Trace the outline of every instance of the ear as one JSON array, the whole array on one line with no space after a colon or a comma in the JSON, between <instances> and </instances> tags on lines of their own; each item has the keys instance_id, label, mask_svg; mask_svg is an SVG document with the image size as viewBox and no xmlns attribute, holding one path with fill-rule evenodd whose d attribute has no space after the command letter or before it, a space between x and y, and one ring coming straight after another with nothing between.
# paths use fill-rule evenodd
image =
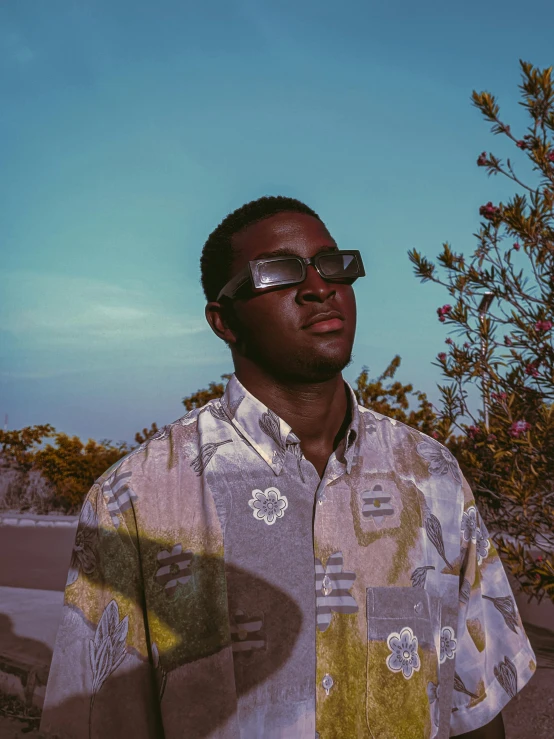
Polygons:
<instances>
[{"instance_id":1,"label":"ear","mask_svg":"<svg viewBox=\"0 0 554 739\"><path fill-rule=\"evenodd\" d=\"M239 337L239 324L231 302L223 304L216 301L208 302L205 308L205 317L213 332L222 340L231 346L236 345Z\"/></svg>"}]
</instances>

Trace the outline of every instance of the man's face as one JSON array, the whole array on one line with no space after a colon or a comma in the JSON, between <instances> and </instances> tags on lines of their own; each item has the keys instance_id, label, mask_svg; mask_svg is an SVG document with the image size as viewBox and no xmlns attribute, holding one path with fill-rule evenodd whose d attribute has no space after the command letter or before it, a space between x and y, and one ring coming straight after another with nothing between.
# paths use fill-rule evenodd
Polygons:
<instances>
[{"instance_id":1,"label":"man's face","mask_svg":"<svg viewBox=\"0 0 554 739\"><path fill-rule=\"evenodd\" d=\"M328 282L321 277L314 266L309 265L305 281L294 285L270 288L257 294L249 289L245 297L234 301L234 310L238 320L238 342L232 346L235 368L243 357L253 362L270 375L285 382L322 382L333 378L350 364L356 326L356 303L352 284ZM286 248L293 254L304 257L312 257L325 248L337 246L323 224L317 219L308 215L285 212L265 219L237 233L233 241L234 256L231 277L235 276L248 262L281 248ZM337 310L344 319L339 330L321 333L305 325L315 314Z\"/></svg>"}]
</instances>

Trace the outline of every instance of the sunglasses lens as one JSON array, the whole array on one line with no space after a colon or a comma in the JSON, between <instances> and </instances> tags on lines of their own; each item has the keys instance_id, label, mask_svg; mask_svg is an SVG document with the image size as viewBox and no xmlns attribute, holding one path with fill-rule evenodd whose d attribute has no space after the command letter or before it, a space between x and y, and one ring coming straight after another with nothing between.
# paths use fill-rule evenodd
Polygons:
<instances>
[{"instance_id":1,"label":"sunglasses lens","mask_svg":"<svg viewBox=\"0 0 554 739\"><path fill-rule=\"evenodd\" d=\"M258 278L262 284L270 284L300 280L302 275L302 267L299 261L295 259L288 259L272 262L267 262L259 264L257 268L257 272Z\"/></svg>"},{"instance_id":2,"label":"sunglasses lens","mask_svg":"<svg viewBox=\"0 0 554 739\"><path fill-rule=\"evenodd\" d=\"M275 261L262 261L255 266L256 283L262 286L280 285L298 282L302 279L302 264L298 259L293 258L289 259L279 259ZM355 278L359 275L358 264L355 256L351 254L325 254L320 257L319 264L323 276L338 280L346 280Z\"/></svg>"},{"instance_id":3,"label":"sunglasses lens","mask_svg":"<svg viewBox=\"0 0 554 739\"><path fill-rule=\"evenodd\" d=\"M353 254L331 254L322 256L320 260L320 267L324 275L337 278L340 277L348 278L357 276L358 272L357 260Z\"/></svg>"}]
</instances>

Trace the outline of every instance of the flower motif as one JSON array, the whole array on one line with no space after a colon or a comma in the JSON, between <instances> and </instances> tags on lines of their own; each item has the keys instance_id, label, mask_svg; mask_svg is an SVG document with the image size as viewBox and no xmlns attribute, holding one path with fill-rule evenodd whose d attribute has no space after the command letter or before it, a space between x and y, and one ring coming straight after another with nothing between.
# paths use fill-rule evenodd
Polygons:
<instances>
[{"instance_id":1,"label":"flower motif","mask_svg":"<svg viewBox=\"0 0 554 739\"><path fill-rule=\"evenodd\" d=\"M392 501L392 496L384 489L382 484L376 483L371 490L364 491L361 496L362 500L362 516L367 519L372 520L378 527L391 516L395 515L395 507Z\"/></svg>"},{"instance_id":2,"label":"flower motif","mask_svg":"<svg viewBox=\"0 0 554 739\"><path fill-rule=\"evenodd\" d=\"M454 690L465 694L474 699L476 699L478 696L467 689L462 679L456 671L454 674Z\"/></svg>"},{"instance_id":3,"label":"flower motif","mask_svg":"<svg viewBox=\"0 0 554 739\"><path fill-rule=\"evenodd\" d=\"M325 631L331 622L333 612L341 614L352 614L358 612L358 606L350 591L356 578L356 573L343 570L344 562L342 552L338 551L329 556L325 568L319 559L315 557L315 581L317 625L319 631Z\"/></svg>"},{"instance_id":4,"label":"flower motif","mask_svg":"<svg viewBox=\"0 0 554 739\"><path fill-rule=\"evenodd\" d=\"M263 491L259 489L253 490L253 498L248 501L249 506L252 508L254 517L258 520L263 520L268 525L273 525L278 518L282 518L286 509L288 508L288 501L286 497L281 495L279 490L273 486Z\"/></svg>"},{"instance_id":5,"label":"flower motif","mask_svg":"<svg viewBox=\"0 0 554 739\"><path fill-rule=\"evenodd\" d=\"M123 472L118 465L110 476L105 481L102 486L102 491L114 526L117 530L120 524L120 515L131 509L139 498L130 486L132 475L131 471Z\"/></svg>"},{"instance_id":6,"label":"flower motif","mask_svg":"<svg viewBox=\"0 0 554 739\"><path fill-rule=\"evenodd\" d=\"M429 471L431 475L442 476L450 474L459 485L462 481L457 462L455 458L450 451L440 444L428 441L417 444L417 451L429 464Z\"/></svg>"},{"instance_id":7,"label":"flower motif","mask_svg":"<svg viewBox=\"0 0 554 739\"><path fill-rule=\"evenodd\" d=\"M427 570L435 570L434 566L427 565L416 568L411 575L411 582L413 587L425 587L427 575Z\"/></svg>"},{"instance_id":8,"label":"flower motif","mask_svg":"<svg viewBox=\"0 0 554 739\"><path fill-rule=\"evenodd\" d=\"M113 599L104 610L95 632L94 639L89 640L89 650L92 673L92 687L91 710L96 695L109 675L117 669L126 656L126 639L128 631L128 615L120 621L118 603Z\"/></svg>"},{"instance_id":9,"label":"flower motif","mask_svg":"<svg viewBox=\"0 0 554 739\"><path fill-rule=\"evenodd\" d=\"M444 627L441 631L440 644L440 663L442 664L447 659L453 659L456 651L457 641L454 637L454 630L450 627Z\"/></svg>"},{"instance_id":10,"label":"flower motif","mask_svg":"<svg viewBox=\"0 0 554 739\"><path fill-rule=\"evenodd\" d=\"M98 534L98 519L95 512L92 507L91 503L87 500L83 506L71 558L66 586L72 585L77 580L80 568L85 574L89 575L93 572L96 566L96 555L95 551Z\"/></svg>"},{"instance_id":11,"label":"flower motif","mask_svg":"<svg viewBox=\"0 0 554 739\"><path fill-rule=\"evenodd\" d=\"M517 630L519 626L517 612L512 596L500 596L494 597L483 595L483 599L491 601L496 609L500 612L508 628L517 634Z\"/></svg>"},{"instance_id":12,"label":"flower motif","mask_svg":"<svg viewBox=\"0 0 554 739\"><path fill-rule=\"evenodd\" d=\"M488 538L484 534L480 527L476 531L476 546L478 563L480 566L482 562L488 555L490 546L490 542Z\"/></svg>"},{"instance_id":13,"label":"flower motif","mask_svg":"<svg viewBox=\"0 0 554 739\"><path fill-rule=\"evenodd\" d=\"M517 669L511 660L506 655L504 659L505 660L494 666L494 675L502 687L511 698L515 697L517 690Z\"/></svg>"},{"instance_id":14,"label":"flower motif","mask_svg":"<svg viewBox=\"0 0 554 739\"><path fill-rule=\"evenodd\" d=\"M253 651L266 649L266 639L264 627L264 618L263 614L247 616L242 610L237 610L231 620L230 629L232 650L234 654L241 653L239 654L250 655Z\"/></svg>"},{"instance_id":15,"label":"flower motif","mask_svg":"<svg viewBox=\"0 0 554 739\"><path fill-rule=\"evenodd\" d=\"M449 569L454 569L448 559L447 561L441 524L439 520L431 511L425 499L423 502L423 521L426 532L429 539Z\"/></svg>"},{"instance_id":16,"label":"flower motif","mask_svg":"<svg viewBox=\"0 0 554 739\"><path fill-rule=\"evenodd\" d=\"M477 535L477 512L475 506L470 506L463 514L461 529L463 535L464 541L476 541Z\"/></svg>"},{"instance_id":17,"label":"flower motif","mask_svg":"<svg viewBox=\"0 0 554 739\"><path fill-rule=\"evenodd\" d=\"M394 632L389 635L387 639L387 644L391 652L386 661L387 667L393 672L401 672L406 680L412 677L414 671L419 671L421 665L418 653L418 640L409 627L404 627L400 633Z\"/></svg>"},{"instance_id":18,"label":"flower motif","mask_svg":"<svg viewBox=\"0 0 554 739\"><path fill-rule=\"evenodd\" d=\"M163 550L157 554L157 560L160 565L154 577L155 581L164 588L166 596L172 596L176 590L179 583L185 585L191 579L192 575L191 564L194 556L192 550L189 549L183 552L182 543L175 544L171 551Z\"/></svg>"}]
</instances>

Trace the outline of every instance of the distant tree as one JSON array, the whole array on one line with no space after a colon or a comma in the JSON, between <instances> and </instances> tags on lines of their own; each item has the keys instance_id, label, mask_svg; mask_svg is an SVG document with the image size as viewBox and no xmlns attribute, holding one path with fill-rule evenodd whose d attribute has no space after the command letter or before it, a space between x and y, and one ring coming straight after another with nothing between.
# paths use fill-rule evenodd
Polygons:
<instances>
[{"instance_id":1,"label":"distant tree","mask_svg":"<svg viewBox=\"0 0 554 739\"><path fill-rule=\"evenodd\" d=\"M103 440L99 443L90 438L85 445L77 436L71 437L63 433L55 433L55 445L47 444L44 449L37 451L34 456L34 467L42 471L43 475L56 487L56 498L61 508L69 512L78 511L86 494L96 479L131 450L124 441L115 445L109 440Z\"/></svg>"},{"instance_id":2,"label":"distant tree","mask_svg":"<svg viewBox=\"0 0 554 739\"><path fill-rule=\"evenodd\" d=\"M533 119L524 138L518 138L499 118L499 107L490 92L472 93L473 103L487 120L493 122L492 133L505 135L530 162L540 177L533 187L524 184L508 159L505 167L493 153L482 152L476 161L489 175L501 173L523 189L505 204L488 202L479 209L482 220L476 248L469 257L453 251L447 242L437 260L442 269L413 249L408 253L418 278L444 286L452 301L437 309L438 319L460 339L446 338L447 349L438 354L437 363L448 383L440 387L439 435L457 457L472 486L489 527L496 532L496 546L524 591L539 600L546 595L554 601L554 352L552 333L554 322L554 129L554 92L550 68L540 71L521 61L523 105ZM469 388L478 386L490 411L472 410L468 401ZM486 293L493 301L488 313L479 307Z\"/></svg>"},{"instance_id":3,"label":"distant tree","mask_svg":"<svg viewBox=\"0 0 554 739\"><path fill-rule=\"evenodd\" d=\"M0 431L0 443L2 451L2 458L5 465L13 465L18 467L23 471L28 471L32 468L34 461L35 447L41 444L44 438L54 436L55 428L48 424L22 428L18 430Z\"/></svg>"},{"instance_id":4,"label":"distant tree","mask_svg":"<svg viewBox=\"0 0 554 739\"><path fill-rule=\"evenodd\" d=\"M154 435L154 434L158 432L158 428L155 422L151 424L151 429L143 428L142 432L137 432L134 438L138 445L139 445L145 442Z\"/></svg>"},{"instance_id":5,"label":"distant tree","mask_svg":"<svg viewBox=\"0 0 554 739\"><path fill-rule=\"evenodd\" d=\"M182 399L182 402L188 412L194 409L202 407L212 399L217 399L222 397L224 393L226 384L220 383L210 382L208 389L202 389ZM220 375L222 378L228 381L233 373Z\"/></svg>"}]
</instances>

